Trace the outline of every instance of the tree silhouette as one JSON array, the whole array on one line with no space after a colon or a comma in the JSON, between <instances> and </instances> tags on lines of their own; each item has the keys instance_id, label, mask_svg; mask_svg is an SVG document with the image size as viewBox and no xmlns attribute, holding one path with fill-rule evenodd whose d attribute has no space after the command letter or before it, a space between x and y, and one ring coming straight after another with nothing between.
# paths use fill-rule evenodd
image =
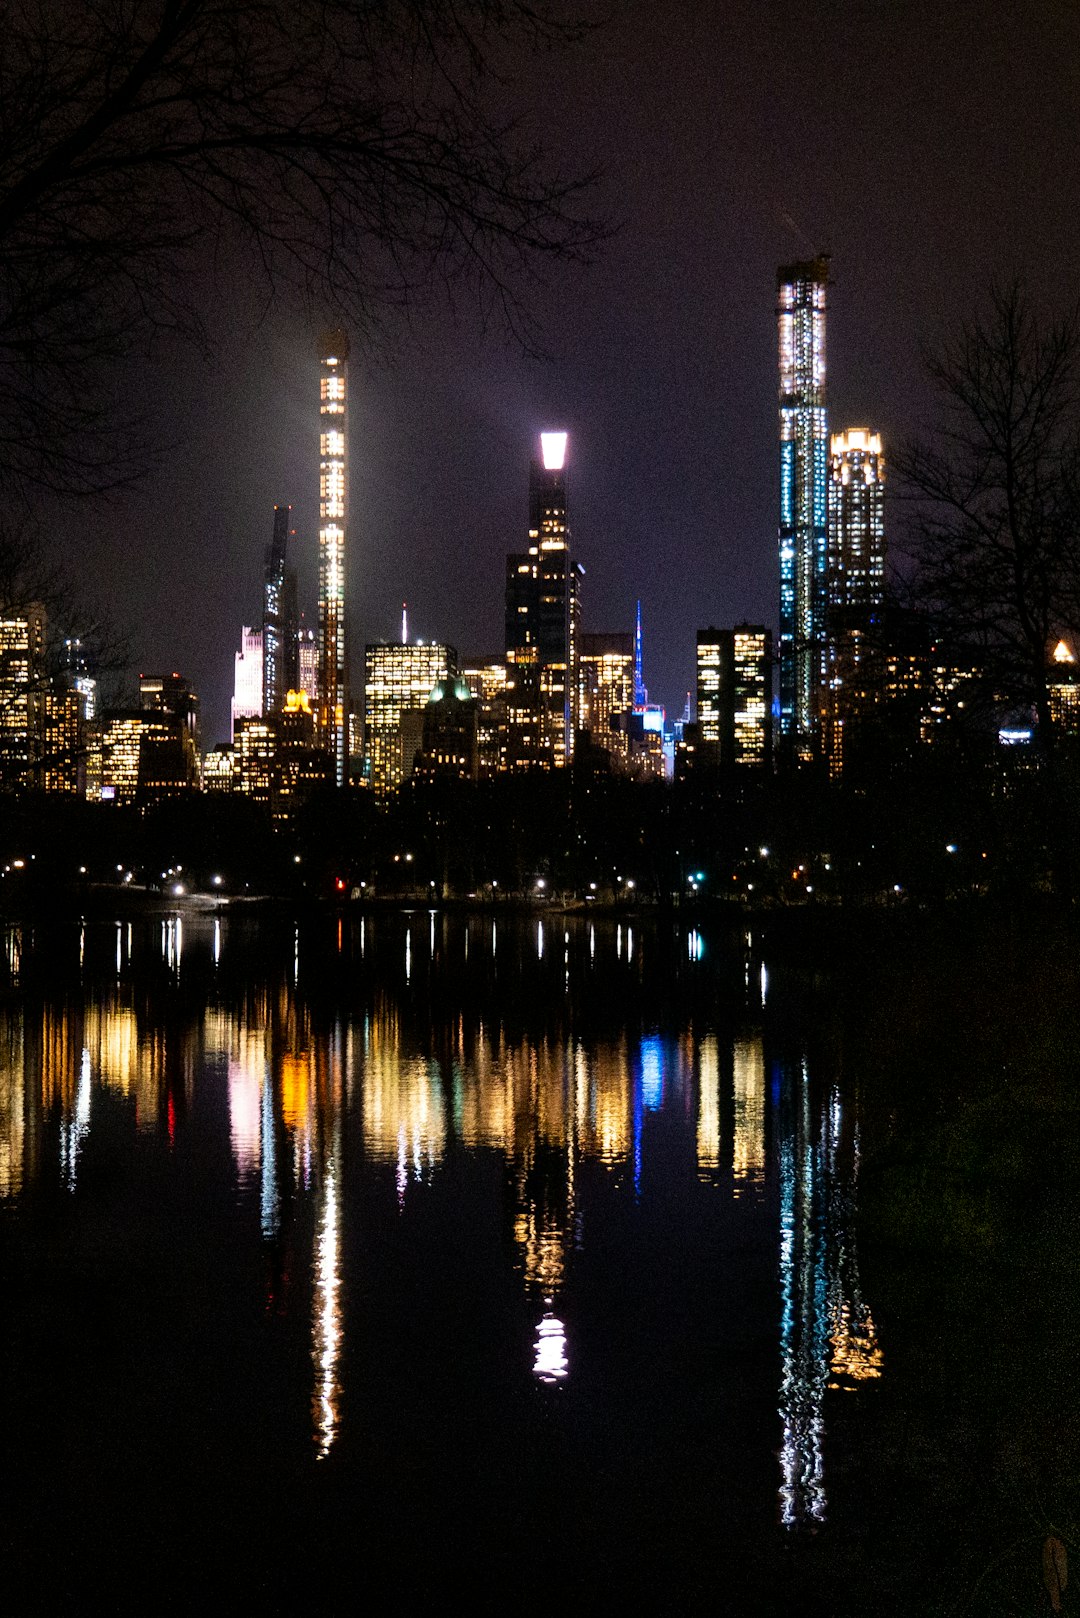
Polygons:
<instances>
[{"instance_id":1,"label":"tree silhouette","mask_svg":"<svg viewBox=\"0 0 1080 1618\"><path fill-rule=\"evenodd\" d=\"M580 210L589 177L552 171L502 108L513 94L507 70L528 54L571 41L580 30L546 20L522 0L245 0L0 0L0 471L21 488L79 492L121 483L139 469L138 441L108 392L110 368L142 333L165 329L200 336L199 285L209 259L242 264L261 279L267 298L284 292L336 310L360 339L373 336L389 303L409 304L433 285L468 289L482 313L529 340L520 279L547 260L586 254L602 233Z\"/></svg>"},{"instance_id":2,"label":"tree silhouette","mask_svg":"<svg viewBox=\"0 0 1080 1618\"><path fill-rule=\"evenodd\" d=\"M1080 314L1075 310L1044 325L1032 311L1020 281L992 288L986 311L964 324L928 366L942 406L936 438L904 447L894 461L913 513L910 541L915 563L914 594L949 643L975 650L998 697L1035 709L1041 746L1050 749L1053 736L1048 685L1048 654L1053 639L1080 631Z\"/></svg>"}]
</instances>

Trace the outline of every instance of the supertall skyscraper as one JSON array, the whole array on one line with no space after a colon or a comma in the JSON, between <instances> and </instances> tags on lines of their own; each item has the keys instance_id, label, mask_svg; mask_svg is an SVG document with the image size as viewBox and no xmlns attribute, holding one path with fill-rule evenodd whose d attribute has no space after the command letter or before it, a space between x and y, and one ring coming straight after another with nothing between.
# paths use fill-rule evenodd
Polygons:
<instances>
[{"instance_id":1,"label":"supertall skyscraper","mask_svg":"<svg viewBox=\"0 0 1080 1618\"><path fill-rule=\"evenodd\" d=\"M818 725L824 642L824 621L828 555L828 441L826 399L826 296L829 261L824 254L813 260L780 267L778 275L780 492L780 736L799 758L812 757Z\"/></svg>"},{"instance_id":2,"label":"supertall skyscraper","mask_svg":"<svg viewBox=\"0 0 1080 1618\"><path fill-rule=\"evenodd\" d=\"M883 695L887 675L880 629L885 596L884 465L880 436L862 427L831 436L827 597L825 619L825 683L823 709L823 751L832 774L840 774L845 765L845 739L853 724L868 716Z\"/></svg>"},{"instance_id":3,"label":"supertall skyscraper","mask_svg":"<svg viewBox=\"0 0 1080 1618\"><path fill-rule=\"evenodd\" d=\"M884 484L885 468L880 435L863 428L850 428L831 437L830 474L827 618L835 621L856 614L867 628L883 608L885 584Z\"/></svg>"},{"instance_id":4,"label":"supertall skyscraper","mask_svg":"<svg viewBox=\"0 0 1080 1618\"><path fill-rule=\"evenodd\" d=\"M531 463L529 509L529 551L507 557L506 649L510 689L508 696L508 765L513 768L535 763L560 766L570 763L579 722L578 652L580 635L580 581L584 570L571 558L566 479L567 433L542 432L539 455Z\"/></svg>"},{"instance_id":5,"label":"supertall skyscraper","mask_svg":"<svg viewBox=\"0 0 1080 1618\"><path fill-rule=\"evenodd\" d=\"M317 729L320 743L331 756L333 780L340 786L347 782L349 745L348 732L349 708L347 681L347 633L345 599L345 558L347 527L347 380L348 338L342 330L326 332L319 343L320 381L320 488Z\"/></svg>"},{"instance_id":6,"label":"supertall skyscraper","mask_svg":"<svg viewBox=\"0 0 1080 1618\"><path fill-rule=\"evenodd\" d=\"M262 682L263 715L273 715L283 710L287 691L298 689L298 618L296 576L287 561L287 545L290 528L291 506L277 504L274 508L273 538L266 558L262 636L263 669Z\"/></svg>"}]
</instances>

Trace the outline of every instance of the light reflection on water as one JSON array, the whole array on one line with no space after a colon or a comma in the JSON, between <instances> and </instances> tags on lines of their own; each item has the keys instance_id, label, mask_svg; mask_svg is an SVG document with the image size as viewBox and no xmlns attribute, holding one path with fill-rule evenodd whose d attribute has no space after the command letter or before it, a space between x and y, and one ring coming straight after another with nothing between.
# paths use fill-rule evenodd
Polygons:
<instances>
[{"instance_id":1,"label":"light reflection on water","mask_svg":"<svg viewBox=\"0 0 1080 1618\"><path fill-rule=\"evenodd\" d=\"M743 999L725 1028L686 1019L676 1028L642 1030L628 1014L621 1029L583 1035L557 1021L548 1032L515 1033L500 1015L488 1023L460 1008L433 1032L394 993L378 991L360 1012L327 1020L306 999L299 928L286 937L281 972L229 999L222 988L232 953L229 924L215 917L204 935L177 916L158 923L157 955L173 995L204 947L215 969L196 1016L154 1016L136 989L138 935L115 928L115 978L94 984L92 935L79 934L78 963L90 986L62 1002L45 1001L31 1023L27 1003L12 999L0 1013L0 1198L12 1203L50 1176L77 1205L81 1173L99 1126L98 1095L121 1097L135 1129L175 1143L194 1122L224 1127L236 1209L256 1246L288 1243L310 1279L310 1385L296 1396L309 1402L315 1454L326 1459L348 1428L349 1335L361 1331L347 1259L351 1193L373 1176L404 1221L452 1163L498 1160L505 1176L508 1250L530 1333L531 1363L520 1368L546 1397L566 1397L597 1349L581 1331L582 1255L591 1254L594 1213L609 1198L628 1199L641 1220L689 1167L680 1196L718 1197L728 1215L772 1230L774 1245L777 1428L760 1436L764 1453L779 1453L778 1517L788 1529L817 1526L827 1518L829 1398L855 1395L883 1374L883 1355L857 1266L858 1120L849 1097L802 1060L770 1059L761 1020L767 970L748 953L736 966ZM564 930L562 957L539 922L516 942L512 924L464 927L464 947L451 953L478 974L494 969L498 947L563 986L581 969L614 968L636 983L642 955L628 926ZM400 982L423 999L445 930L433 914L428 929L386 930ZM683 933L675 953L697 982L717 953L696 928ZM377 962L382 929L359 922L359 958ZM23 946L8 932L7 959L12 981L25 967ZM333 952L346 952L344 923L334 922Z\"/></svg>"}]
</instances>

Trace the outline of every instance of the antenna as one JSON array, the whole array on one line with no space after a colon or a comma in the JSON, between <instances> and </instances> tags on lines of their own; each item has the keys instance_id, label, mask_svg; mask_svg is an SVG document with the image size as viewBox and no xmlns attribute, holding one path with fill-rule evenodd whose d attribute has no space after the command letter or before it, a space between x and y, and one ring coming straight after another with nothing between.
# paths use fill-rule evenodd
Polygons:
<instances>
[{"instance_id":1,"label":"antenna","mask_svg":"<svg viewBox=\"0 0 1080 1618\"><path fill-rule=\"evenodd\" d=\"M402 608L401 633L401 644L407 645L407 603L403 601Z\"/></svg>"}]
</instances>

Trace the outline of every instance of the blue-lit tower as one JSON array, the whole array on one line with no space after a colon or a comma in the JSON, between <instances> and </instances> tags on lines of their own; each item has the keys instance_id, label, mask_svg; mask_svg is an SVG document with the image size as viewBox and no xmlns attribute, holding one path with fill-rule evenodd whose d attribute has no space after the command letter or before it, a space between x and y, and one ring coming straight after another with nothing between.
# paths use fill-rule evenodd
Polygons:
<instances>
[{"instance_id":1,"label":"blue-lit tower","mask_svg":"<svg viewBox=\"0 0 1080 1618\"><path fill-rule=\"evenodd\" d=\"M813 756L819 721L828 556L828 508L829 452L826 401L825 325L829 259L823 254L813 260L780 267L778 274L780 490L780 730L783 741L801 759Z\"/></svg>"},{"instance_id":2,"label":"blue-lit tower","mask_svg":"<svg viewBox=\"0 0 1080 1618\"><path fill-rule=\"evenodd\" d=\"M636 604L636 614L634 644L634 711L643 710L647 704L648 697L643 678L643 646L641 605L640 598Z\"/></svg>"}]
</instances>

